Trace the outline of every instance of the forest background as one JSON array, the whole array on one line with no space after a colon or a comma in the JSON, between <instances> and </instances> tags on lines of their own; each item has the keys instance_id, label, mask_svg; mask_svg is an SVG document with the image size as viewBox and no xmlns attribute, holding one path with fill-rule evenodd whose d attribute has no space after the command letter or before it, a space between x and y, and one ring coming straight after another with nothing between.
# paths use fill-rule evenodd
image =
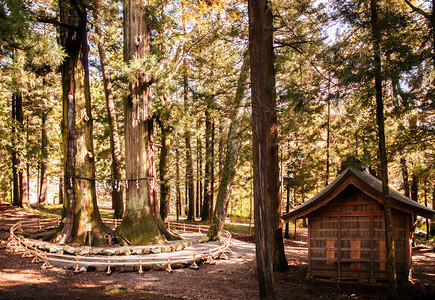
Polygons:
<instances>
[{"instance_id":1,"label":"forest background","mask_svg":"<svg viewBox=\"0 0 435 300\"><path fill-rule=\"evenodd\" d=\"M240 80L248 44L247 2L231 0L211 1L149 1L148 10L151 33L151 50L145 59L126 64L124 60L122 1L76 1L87 8L90 79L97 195L100 206L111 206L112 193L120 188L115 180L111 143L115 134L119 135L120 169L124 171L124 102L128 92L128 78L138 70L143 70L152 77L152 115L156 126L154 142L158 193L160 199L169 199L169 212L210 219L230 142L236 140L240 144L229 207L230 216L248 221L253 214L252 201L252 153L251 106L248 80ZM343 160L351 154L379 171L375 98L369 12L363 1L336 1L271 1L274 24L274 35L282 211L287 210L309 199L334 178ZM63 202L62 121L62 111L60 66L66 55L59 43L59 27L55 20L59 10L58 1L1 0L0 65L0 136L1 200L14 202L14 176L29 187L28 201L40 205ZM435 61L435 18L433 1L379 1L382 35L381 44L386 137L390 185L415 200L433 206L435 191L434 145L435 137L434 67ZM112 117L106 101L101 50L105 55L113 96ZM232 117L239 115L236 134L229 134ZM241 100L235 101L237 90L246 87Z\"/></svg>"}]
</instances>

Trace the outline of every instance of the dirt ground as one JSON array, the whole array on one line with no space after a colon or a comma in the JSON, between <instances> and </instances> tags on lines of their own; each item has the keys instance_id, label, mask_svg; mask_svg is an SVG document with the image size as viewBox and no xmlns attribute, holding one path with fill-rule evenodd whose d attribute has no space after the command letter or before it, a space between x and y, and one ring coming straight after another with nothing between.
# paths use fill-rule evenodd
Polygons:
<instances>
[{"instance_id":1,"label":"dirt ground","mask_svg":"<svg viewBox=\"0 0 435 300\"><path fill-rule=\"evenodd\" d=\"M196 270L188 268L175 270L171 273L163 271L149 271L141 275L136 272L121 273L113 271L111 275L97 272L75 273L71 271L58 268L41 269L41 263L31 264L32 258L24 258L6 247L6 240L9 235L7 228L19 219L38 218L5 205L0 205L0 299L107 299L238 299L258 299L258 286L256 276L255 259L234 257L229 260L220 260L214 265L203 264ZM290 270L288 272L275 274L276 299L385 299L387 289L384 284L367 284L352 282L338 282L306 278L307 264L306 232L300 230L298 240L285 240L286 252ZM414 282L400 285L399 295L403 299L435 299L435 248L419 246L414 249ZM252 237L237 236L238 239L253 242Z\"/></svg>"}]
</instances>

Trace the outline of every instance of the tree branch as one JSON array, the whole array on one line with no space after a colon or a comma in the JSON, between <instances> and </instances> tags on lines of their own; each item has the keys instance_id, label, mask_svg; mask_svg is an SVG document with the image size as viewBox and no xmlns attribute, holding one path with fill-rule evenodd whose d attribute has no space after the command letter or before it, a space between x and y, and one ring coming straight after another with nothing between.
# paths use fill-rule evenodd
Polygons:
<instances>
[{"instance_id":1,"label":"tree branch","mask_svg":"<svg viewBox=\"0 0 435 300\"><path fill-rule=\"evenodd\" d=\"M60 22L60 21L55 18L48 17L44 16L36 16L35 20L39 22L50 24L52 24L56 26L62 27L73 30L78 30L78 27L76 26Z\"/></svg>"},{"instance_id":2,"label":"tree branch","mask_svg":"<svg viewBox=\"0 0 435 300\"><path fill-rule=\"evenodd\" d=\"M404 0L404 1L412 10L412 11L417 13L423 16L427 19L430 20L431 17L430 16L427 12L420 8L414 5L408 0Z\"/></svg>"}]
</instances>

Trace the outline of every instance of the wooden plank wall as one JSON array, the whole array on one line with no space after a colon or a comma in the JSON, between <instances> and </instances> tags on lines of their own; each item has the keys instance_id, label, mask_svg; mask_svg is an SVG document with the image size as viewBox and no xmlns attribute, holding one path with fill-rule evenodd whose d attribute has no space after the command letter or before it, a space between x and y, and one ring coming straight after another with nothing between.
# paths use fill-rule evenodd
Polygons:
<instances>
[{"instance_id":1,"label":"wooden plank wall","mask_svg":"<svg viewBox=\"0 0 435 300\"><path fill-rule=\"evenodd\" d=\"M353 186L349 186L335 199L309 215L310 242L309 247L309 271L311 276L344 280L349 279L355 279L363 281L387 279L386 266L385 231L383 210L381 205L361 192ZM396 212L393 216L397 271L400 279L408 278L408 259L409 249L408 245L406 215Z\"/></svg>"}]
</instances>

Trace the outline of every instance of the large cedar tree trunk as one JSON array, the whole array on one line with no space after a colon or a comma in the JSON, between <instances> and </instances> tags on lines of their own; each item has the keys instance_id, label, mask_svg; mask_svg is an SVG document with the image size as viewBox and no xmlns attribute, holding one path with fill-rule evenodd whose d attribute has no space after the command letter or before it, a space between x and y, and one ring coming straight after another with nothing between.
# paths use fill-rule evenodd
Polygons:
<instances>
[{"instance_id":1,"label":"large cedar tree trunk","mask_svg":"<svg viewBox=\"0 0 435 300\"><path fill-rule=\"evenodd\" d=\"M380 49L381 35L378 19L378 5L376 0L371 0L370 4L371 16L371 24L373 43L374 70L376 101L376 114L378 129L380 165L384 206L385 224L386 237L387 255L387 268L389 284L389 297L393 299L397 299L397 283L396 272L395 255L393 245L393 227L390 194L389 196L387 157L385 137L384 112L382 85L381 53Z\"/></svg>"},{"instance_id":2,"label":"large cedar tree trunk","mask_svg":"<svg viewBox=\"0 0 435 300\"><path fill-rule=\"evenodd\" d=\"M63 221L52 238L59 243L71 242L78 245L87 244L88 234L86 230L87 224L91 224L92 232L92 244L96 245L105 243L106 230L101 218L96 201L95 180L95 162L94 158L92 124L90 88L89 81L87 33L87 15L86 8L83 2L59 0L60 22L71 25L71 27L60 27L60 39L61 45L65 50L67 56L62 65L62 90L63 112L62 126L64 169L64 189L65 195Z\"/></svg>"},{"instance_id":3,"label":"large cedar tree trunk","mask_svg":"<svg viewBox=\"0 0 435 300\"><path fill-rule=\"evenodd\" d=\"M150 244L160 242L173 237L169 232L159 214L156 193L155 165L153 143L153 121L150 111L151 107L150 80L149 76L142 71L137 71L135 82L129 82L129 94L125 100L124 117L125 127L125 153L126 159L125 164L127 185L126 192L126 209L122 224L118 228L118 234L133 244ZM137 59L145 59L150 50L150 31L147 10L148 1L131 0L124 3L124 59L127 64Z\"/></svg>"},{"instance_id":4,"label":"large cedar tree trunk","mask_svg":"<svg viewBox=\"0 0 435 300\"><path fill-rule=\"evenodd\" d=\"M240 105L244 96L246 88L245 84L249 74L249 63L248 59L249 57L246 52L241 69L233 105L236 107L232 115L227 142L226 153L221 174L221 178L218 189L215 209L208 233L209 240L218 240L221 232L224 226L227 214L227 210L231 195L232 189L232 183L236 174L236 170L239 154L240 145L239 128L243 117L245 105Z\"/></svg>"},{"instance_id":5,"label":"large cedar tree trunk","mask_svg":"<svg viewBox=\"0 0 435 300\"><path fill-rule=\"evenodd\" d=\"M275 80L273 44L273 19L269 1L265 0L248 1L251 80L252 109L253 151L253 174L255 233L257 268L260 295L261 299L275 299L273 272L275 254L279 249L276 244L279 237L282 246L282 229L279 225L279 209L280 205L279 190L278 143L276 105Z\"/></svg>"}]
</instances>

